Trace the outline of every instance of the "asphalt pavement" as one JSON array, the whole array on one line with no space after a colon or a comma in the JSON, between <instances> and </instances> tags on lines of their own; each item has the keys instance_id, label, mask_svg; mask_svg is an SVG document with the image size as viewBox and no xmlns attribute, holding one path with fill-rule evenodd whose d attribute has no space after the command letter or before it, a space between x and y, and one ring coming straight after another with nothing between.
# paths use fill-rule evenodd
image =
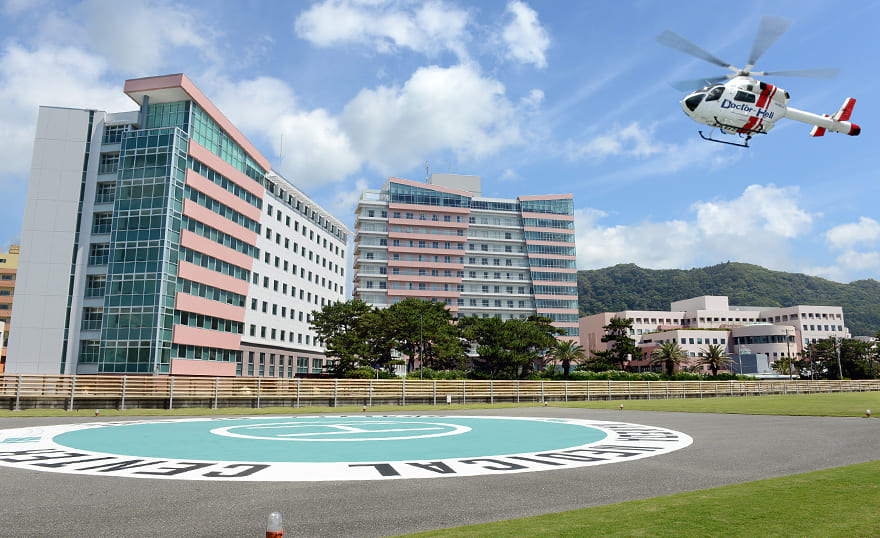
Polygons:
<instances>
[{"instance_id":1,"label":"asphalt pavement","mask_svg":"<svg viewBox=\"0 0 880 538\"><path fill-rule=\"evenodd\" d=\"M505 475L376 481L323 482L213 482L89 476L34 471L0 466L0 536L215 536L264 536L269 512L281 511L286 536L385 536L550 513L788 475L880 459L880 420L860 418L725 415L538 407L509 409L452 411L447 414L574 418L628 422L674 429L694 437L692 446L655 457L598 466ZM0 429L115 419L48 417L0 418Z\"/></svg>"}]
</instances>

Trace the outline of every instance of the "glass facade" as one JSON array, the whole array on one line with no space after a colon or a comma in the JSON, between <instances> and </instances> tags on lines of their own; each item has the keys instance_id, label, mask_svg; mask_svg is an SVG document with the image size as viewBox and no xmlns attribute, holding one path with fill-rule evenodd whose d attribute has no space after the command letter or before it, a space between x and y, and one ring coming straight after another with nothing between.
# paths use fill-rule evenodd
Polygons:
<instances>
[{"instance_id":1,"label":"glass facade","mask_svg":"<svg viewBox=\"0 0 880 538\"><path fill-rule=\"evenodd\" d=\"M187 135L178 125L186 126L186 104L165 103L151 106L146 125L175 125L127 132L122 136L114 205L100 353L97 360L99 373L169 373L174 310L187 148Z\"/></svg>"}]
</instances>

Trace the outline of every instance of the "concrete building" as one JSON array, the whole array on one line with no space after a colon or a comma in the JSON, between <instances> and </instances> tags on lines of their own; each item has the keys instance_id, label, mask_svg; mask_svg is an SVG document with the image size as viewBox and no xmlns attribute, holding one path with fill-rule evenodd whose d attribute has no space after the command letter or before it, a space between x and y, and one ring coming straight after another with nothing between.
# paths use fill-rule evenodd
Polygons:
<instances>
[{"instance_id":1,"label":"concrete building","mask_svg":"<svg viewBox=\"0 0 880 538\"><path fill-rule=\"evenodd\" d=\"M577 339L578 329L573 198L571 194L555 195L521 196L515 199L482 198L480 176L433 173L424 183L391 177L381 189L363 191L356 209L353 296L373 306L385 307L410 297L445 303L455 317L475 316L524 319L536 314L550 318L555 326L566 329L568 338Z\"/></svg>"},{"instance_id":2,"label":"concrete building","mask_svg":"<svg viewBox=\"0 0 880 538\"><path fill-rule=\"evenodd\" d=\"M7 253L3 253L0 249L0 373L3 373L5 369L8 341L13 299L14 294L19 256L19 245L10 245Z\"/></svg>"},{"instance_id":3,"label":"concrete building","mask_svg":"<svg viewBox=\"0 0 880 538\"><path fill-rule=\"evenodd\" d=\"M345 299L347 228L272 169L269 162L184 74L127 80L124 89L138 110L117 112L40 107L22 234L23 251L12 324L7 371L27 373L141 373L287 377L324 368L323 348L308 328L311 312L326 303Z\"/></svg>"},{"instance_id":4,"label":"concrete building","mask_svg":"<svg viewBox=\"0 0 880 538\"><path fill-rule=\"evenodd\" d=\"M727 353L765 355L770 363L784 357L795 357L808 343L832 337L849 338L851 333L845 326L842 308L834 306L751 307L729 305L727 296L703 296L670 303L670 311L642 311L630 310L602 313L580 318L580 341L584 349L599 351L607 349L607 345L601 342L605 327L612 318L633 319L631 335L647 354L656 346L665 342L678 342L695 361L707 344L724 345Z\"/></svg>"}]
</instances>

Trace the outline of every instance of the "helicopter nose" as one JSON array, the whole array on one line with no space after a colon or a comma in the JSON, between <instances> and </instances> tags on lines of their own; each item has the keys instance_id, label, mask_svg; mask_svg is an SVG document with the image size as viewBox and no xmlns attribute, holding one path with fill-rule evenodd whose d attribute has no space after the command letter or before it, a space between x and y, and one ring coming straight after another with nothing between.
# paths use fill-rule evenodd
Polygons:
<instances>
[{"instance_id":1,"label":"helicopter nose","mask_svg":"<svg viewBox=\"0 0 880 538\"><path fill-rule=\"evenodd\" d=\"M702 101L705 94L701 93L697 94L693 94L685 98L681 103L682 107L686 114L690 115L690 113L695 111L697 107Z\"/></svg>"}]
</instances>

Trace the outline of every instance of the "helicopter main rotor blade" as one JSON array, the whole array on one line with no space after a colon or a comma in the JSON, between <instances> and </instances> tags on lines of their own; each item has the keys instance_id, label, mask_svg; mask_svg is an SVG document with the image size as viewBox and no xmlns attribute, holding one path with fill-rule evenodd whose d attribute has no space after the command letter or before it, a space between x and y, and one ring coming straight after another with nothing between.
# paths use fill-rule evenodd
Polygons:
<instances>
[{"instance_id":1,"label":"helicopter main rotor blade","mask_svg":"<svg viewBox=\"0 0 880 538\"><path fill-rule=\"evenodd\" d=\"M840 71L840 68L820 68L818 69L794 70L770 72L753 72L752 76L772 76L795 77L801 77L823 79L832 79L837 77Z\"/></svg>"},{"instance_id":2,"label":"helicopter main rotor blade","mask_svg":"<svg viewBox=\"0 0 880 538\"><path fill-rule=\"evenodd\" d=\"M698 79L682 80L671 83L672 87L683 92L689 92L707 85L723 82L730 78L726 76L719 76L715 77L711 77Z\"/></svg>"},{"instance_id":3,"label":"helicopter main rotor blade","mask_svg":"<svg viewBox=\"0 0 880 538\"><path fill-rule=\"evenodd\" d=\"M739 70L730 64L716 57L707 51L696 45L680 35L668 29L666 29L655 38L657 42L663 45L677 50L716 65L734 71Z\"/></svg>"},{"instance_id":4,"label":"helicopter main rotor blade","mask_svg":"<svg viewBox=\"0 0 880 538\"><path fill-rule=\"evenodd\" d=\"M792 25L793 21L779 17L765 15L762 17L758 31L754 40L745 71L750 71L767 49L777 41L787 30Z\"/></svg>"}]
</instances>

